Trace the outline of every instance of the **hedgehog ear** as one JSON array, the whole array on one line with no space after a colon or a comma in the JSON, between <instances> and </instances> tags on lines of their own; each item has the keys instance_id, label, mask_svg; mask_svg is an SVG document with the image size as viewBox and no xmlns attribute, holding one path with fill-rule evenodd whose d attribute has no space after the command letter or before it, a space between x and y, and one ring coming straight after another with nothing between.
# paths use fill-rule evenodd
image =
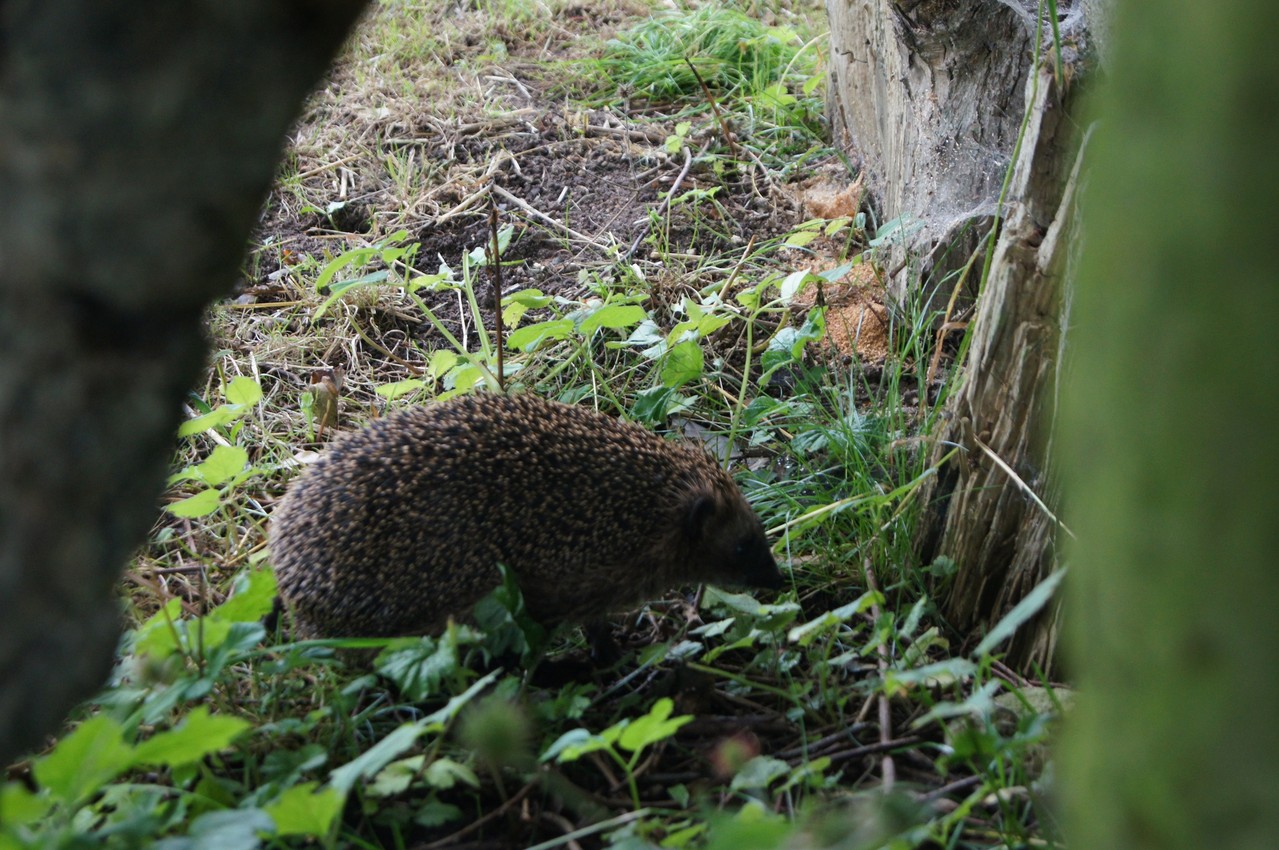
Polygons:
<instances>
[{"instance_id":1,"label":"hedgehog ear","mask_svg":"<svg viewBox=\"0 0 1279 850\"><path fill-rule=\"evenodd\" d=\"M705 492L694 494L687 504L684 519L684 529L687 540L692 543L699 542L705 538L710 523L715 513L716 506L714 496Z\"/></svg>"}]
</instances>

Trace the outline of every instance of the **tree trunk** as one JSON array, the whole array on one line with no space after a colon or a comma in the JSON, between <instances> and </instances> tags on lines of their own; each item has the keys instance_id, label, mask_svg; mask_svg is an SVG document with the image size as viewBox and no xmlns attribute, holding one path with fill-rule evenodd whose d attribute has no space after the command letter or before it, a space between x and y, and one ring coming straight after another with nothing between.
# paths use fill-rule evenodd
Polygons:
<instances>
[{"instance_id":1,"label":"tree trunk","mask_svg":"<svg viewBox=\"0 0 1279 850\"><path fill-rule=\"evenodd\" d=\"M121 615L112 593L123 563L153 520L184 392L196 379L205 357L199 317L207 300L229 289L279 156L284 133L363 5L359 0L223 0L100 2L89 0L9 0L0 5L0 365L0 764L34 743L104 679L120 632Z\"/></svg>"},{"instance_id":2,"label":"tree trunk","mask_svg":"<svg viewBox=\"0 0 1279 850\"><path fill-rule=\"evenodd\" d=\"M930 276L939 281L944 273L963 264L977 244L993 214L1020 122L1032 31L1022 14L996 0L955 3L944 0L828 0L832 48L832 96L829 110L837 142L850 149L865 174L883 223L906 215L913 224L909 237L895 242L889 264L894 270L894 294L900 297L909 283ZM904 267L907 255L925 255L924 269Z\"/></svg>"},{"instance_id":3,"label":"tree trunk","mask_svg":"<svg viewBox=\"0 0 1279 850\"><path fill-rule=\"evenodd\" d=\"M1071 240L1079 159L1074 120L1075 90L1058 88L1051 63L1045 60L1035 72L1027 95L1029 120L1009 191L1012 202L993 256L990 273L978 304L963 381L937 430L933 462L940 464L935 485L926 492L930 507L920 532L919 555L925 564L944 554L958 566L944 606L949 621L964 634L996 622L1056 568L1057 474L1052 462L1067 250ZM1052 605L1021 629L1007 648L1009 664L1019 669L1053 669L1057 636L1057 605Z\"/></svg>"},{"instance_id":4,"label":"tree trunk","mask_svg":"<svg viewBox=\"0 0 1279 850\"><path fill-rule=\"evenodd\" d=\"M1279 527L1275 514L1279 459L1275 318L1279 315L1279 242L1273 233L1279 212L1279 27L1270 5L1256 0L1145 2L1116 3L1111 73L1103 99L1083 208L1086 237L1075 299L1072 365L1063 426L1071 527L1078 533L1068 585L1069 644L1082 688L1062 758L1069 846L1093 850L1268 849L1279 841L1279 676L1279 626L1277 622Z\"/></svg>"},{"instance_id":5,"label":"tree trunk","mask_svg":"<svg viewBox=\"0 0 1279 850\"><path fill-rule=\"evenodd\" d=\"M938 433L933 462L940 464L917 547L923 564L945 555L959 568L944 603L945 613L960 632L972 633L996 621L1054 569L1056 483L1050 463L1066 252L1069 241L1078 128L1073 118L1077 78L1083 74L1077 46L1086 33L1084 11L1060 3L1064 66L1058 79L1048 21L1040 28L1032 11L1002 0L957 4L928 0L915 4L830 1L840 113L850 140L878 190L883 218L912 214L926 222L909 250L928 254L933 277L967 262L989 231L1008 163L1017 158L1002 214L1006 216L973 321L963 386L953 394ZM1051 668L1056 637L1054 609L1022 629L1008 649L1013 666ZM1037 68L1030 61L1037 34L1045 45ZM981 279L979 263L968 278Z\"/></svg>"}]
</instances>

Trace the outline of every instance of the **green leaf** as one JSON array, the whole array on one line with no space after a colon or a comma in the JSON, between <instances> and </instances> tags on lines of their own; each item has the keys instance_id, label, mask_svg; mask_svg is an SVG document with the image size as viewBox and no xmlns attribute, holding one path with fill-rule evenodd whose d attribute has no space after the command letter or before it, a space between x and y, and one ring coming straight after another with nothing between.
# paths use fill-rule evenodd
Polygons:
<instances>
[{"instance_id":1,"label":"green leaf","mask_svg":"<svg viewBox=\"0 0 1279 850\"><path fill-rule=\"evenodd\" d=\"M272 611L277 591L277 586L274 574L270 569L263 567L244 571L236 577L233 594L222 604L209 613L208 619L229 622L257 622Z\"/></svg>"},{"instance_id":2,"label":"green leaf","mask_svg":"<svg viewBox=\"0 0 1279 850\"><path fill-rule=\"evenodd\" d=\"M1066 568L1055 571L1041 582L1028 594L1006 615L999 621L979 644L973 654L978 657L988 653L1005 640L1011 637L1021 625L1036 615L1052 598L1066 573Z\"/></svg>"},{"instance_id":3,"label":"green leaf","mask_svg":"<svg viewBox=\"0 0 1279 850\"><path fill-rule=\"evenodd\" d=\"M503 300L507 302L518 304L528 309L539 309L547 306L554 301L554 296L546 295L539 289L532 288L518 291L507 296Z\"/></svg>"},{"instance_id":4,"label":"green leaf","mask_svg":"<svg viewBox=\"0 0 1279 850\"><path fill-rule=\"evenodd\" d=\"M200 815L192 823L187 836L167 839L155 843L152 850L257 850L261 845L261 834L270 835L275 829L275 822L260 808L215 811Z\"/></svg>"},{"instance_id":5,"label":"green leaf","mask_svg":"<svg viewBox=\"0 0 1279 850\"><path fill-rule=\"evenodd\" d=\"M393 400L426 387L426 382L420 379L407 379L381 385L375 388L375 392L380 396L389 400Z\"/></svg>"},{"instance_id":6,"label":"green leaf","mask_svg":"<svg viewBox=\"0 0 1279 850\"><path fill-rule=\"evenodd\" d=\"M377 671L394 682L407 699L414 701L424 700L439 693L441 681L458 671L457 643L465 645L478 642L478 637L470 630L460 626L458 633L461 640L451 641L429 637L411 638L389 645L376 660Z\"/></svg>"},{"instance_id":7,"label":"green leaf","mask_svg":"<svg viewBox=\"0 0 1279 850\"><path fill-rule=\"evenodd\" d=\"M963 658L953 658L909 670L889 670L886 677L886 689L892 692L904 685L924 684L932 685L963 681L975 675L978 669L973 662Z\"/></svg>"},{"instance_id":8,"label":"green leaf","mask_svg":"<svg viewBox=\"0 0 1279 850\"><path fill-rule=\"evenodd\" d=\"M316 310L312 316L313 323L319 320L329 308L347 292L355 289L387 285L389 277L389 270L383 269L357 278L334 284L330 287L330 294L322 304Z\"/></svg>"},{"instance_id":9,"label":"green leaf","mask_svg":"<svg viewBox=\"0 0 1279 850\"><path fill-rule=\"evenodd\" d=\"M463 815L458 807L435 799L431 799L417 807L413 820L416 824L430 828L439 826L457 820Z\"/></svg>"},{"instance_id":10,"label":"green leaf","mask_svg":"<svg viewBox=\"0 0 1279 850\"><path fill-rule=\"evenodd\" d=\"M359 756L346 764L330 772L329 784L343 794L349 791L358 780L372 778L391 762L414 745L427 730L425 722L417 721L403 724Z\"/></svg>"},{"instance_id":11,"label":"green leaf","mask_svg":"<svg viewBox=\"0 0 1279 850\"><path fill-rule=\"evenodd\" d=\"M611 746L612 742L605 734L594 734L583 728L578 728L564 733L542 754L541 761L545 762L553 759L562 763L574 761L589 753L607 749ZM616 730L620 728L615 726L606 731ZM613 739L617 738L615 733Z\"/></svg>"},{"instance_id":12,"label":"green leaf","mask_svg":"<svg viewBox=\"0 0 1279 850\"><path fill-rule=\"evenodd\" d=\"M133 748L125 742L121 726L109 717L98 715L83 723L59 742L53 751L36 762L34 772L37 783L70 807L97 790L128 768L132 760Z\"/></svg>"},{"instance_id":13,"label":"green leaf","mask_svg":"<svg viewBox=\"0 0 1279 850\"><path fill-rule=\"evenodd\" d=\"M590 336L600 328L616 329L630 327L638 324L649 318L647 313L641 306L630 304L615 304L601 307L595 310L581 322L580 331L584 336Z\"/></svg>"},{"instance_id":14,"label":"green leaf","mask_svg":"<svg viewBox=\"0 0 1279 850\"><path fill-rule=\"evenodd\" d=\"M230 403L247 407L257 404L263 397L262 389L256 381L248 377L238 376L229 383L226 389L226 399Z\"/></svg>"},{"instance_id":15,"label":"green leaf","mask_svg":"<svg viewBox=\"0 0 1279 850\"><path fill-rule=\"evenodd\" d=\"M0 787L0 823L12 826L30 824L45 817L52 805L52 801L46 797L42 798L29 791L18 782L9 782Z\"/></svg>"},{"instance_id":16,"label":"green leaf","mask_svg":"<svg viewBox=\"0 0 1279 850\"><path fill-rule=\"evenodd\" d=\"M248 454L246 450L237 446L217 445L210 454L208 458L196 467L200 477L209 485L215 487L224 483L243 471L248 463Z\"/></svg>"},{"instance_id":17,"label":"green leaf","mask_svg":"<svg viewBox=\"0 0 1279 850\"><path fill-rule=\"evenodd\" d=\"M817 276L828 282L834 282L839 280L849 273L856 264L849 262L838 265L830 269L820 272Z\"/></svg>"},{"instance_id":18,"label":"green leaf","mask_svg":"<svg viewBox=\"0 0 1279 850\"><path fill-rule=\"evenodd\" d=\"M779 759L767 756L756 756L746 763L737 773L732 780L730 788L734 791L760 789L765 789L775 781L789 774L791 769L788 763Z\"/></svg>"},{"instance_id":19,"label":"green leaf","mask_svg":"<svg viewBox=\"0 0 1279 850\"><path fill-rule=\"evenodd\" d=\"M303 835L323 838L328 835L333 824L341 813L345 802L345 795L335 788L327 787L317 791L319 784L315 782L307 782L288 789L262 810L275 822L277 836Z\"/></svg>"},{"instance_id":20,"label":"green leaf","mask_svg":"<svg viewBox=\"0 0 1279 850\"><path fill-rule=\"evenodd\" d=\"M506 347L530 352L534 350L547 340L559 340L567 338L573 332L574 324L572 320L566 319L560 319L536 323L519 328L506 335Z\"/></svg>"},{"instance_id":21,"label":"green leaf","mask_svg":"<svg viewBox=\"0 0 1279 850\"><path fill-rule=\"evenodd\" d=\"M650 745L669 738L680 728L695 718L691 716L682 716L668 719L673 709L673 701L667 697L658 700L648 714L632 721L622 732L618 740L618 745L631 752L636 753Z\"/></svg>"},{"instance_id":22,"label":"green leaf","mask_svg":"<svg viewBox=\"0 0 1279 850\"><path fill-rule=\"evenodd\" d=\"M184 421L178 428L178 437L186 437L228 424L238 418L242 412L234 406L222 405L210 412L189 420Z\"/></svg>"},{"instance_id":23,"label":"green leaf","mask_svg":"<svg viewBox=\"0 0 1279 850\"><path fill-rule=\"evenodd\" d=\"M409 758L393 761L377 774L372 783L364 792L375 797L388 797L400 794L408 790L418 776L426 760L425 755L418 755Z\"/></svg>"},{"instance_id":24,"label":"green leaf","mask_svg":"<svg viewBox=\"0 0 1279 850\"><path fill-rule=\"evenodd\" d=\"M663 421L666 417L672 401L675 397L675 389L664 386L659 386L646 389L638 393L631 411L632 418L638 421L653 424Z\"/></svg>"},{"instance_id":25,"label":"green leaf","mask_svg":"<svg viewBox=\"0 0 1279 850\"><path fill-rule=\"evenodd\" d=\"M779 285L779 295L784 302L788 302L805 288L805 285L814 277L808 271L800 270L787 275Z\"/></svg>"},{"instance_id":26,"label":"green leaf","mask_svg":"<svg viewBox=\"0 0 1279 850\"><path fill-rule=\"evenodd\" d=\"M827 222L822 232L827 236L833 236L852 222L853 218L846 216L839 216ZM848 263L848 269L838 276L842 277L852 267L852 263Z\"/></svg>"},{"instance_id":27,"label":"green leaf","mask_svg":"<svg viewBox=\"0 0 1279 850\"><path fill-rule=\"evenodd\" d=\"M196 762L208 755L224 749L237 737L253 725L240 718L221 716L211 716L207 705L195 708L176 728L156 735L136 746L131 764L176 767Z\"/></svg>"},{"instance_id":28,"label":"green leaf","mask_svg":"<svg viewBox=\"0 0 1279 850\"><path fill-rule=\"evenodd\" d=\"M456 365L459 360L458 354L454 351L446 349L440 349L432 353L429 363L428 374L433 380L437 380Z\"/></svg>"},{"instance_id":29,"label":"green leaf","mask_svg":"<svg viewBox=\"0 0 1279 850\"><path fill-rule=\"evenodd\" d=\"M820 235L818 232L810 230L803 230L790 233L784 243L784 247L805 247L813 241Z\"/></svg>"},{"instance_id":30,"label":"green leaf","mask_svg":"<svg viewBox=\"0 0 1279 850\"><path fill-rule=\"evenodd\" d=\"M830 611L808 622L792 628L788 634L788 640L793 643L798 643L802 646L808 646L819 636L833 630L846 621L878 604L885 604L882 595L873 591L868 591L852 602L837 609Z\"/></svg>"},{"instance_id":31,"label":"green leaf","mask_svg":"<svg viewBox=\"0 0 1279 850\"><path fill-rule=\"evenodd\" d=\"M174 653L178 648L173 624L179 620L182 612L181 599L174 597L144 623L135 630L132 650L135 655L141 656L146 655L158 659L163 659Z\"/></svg>"},{"instance_id":32,"label":"green leaf","mask_svg":"<svg viewBox=\"0 0 1279 850\"><path fill-rule=\"evenodd\" d=\"M701 376L704 365L704 355L698 343L689 341L681 343L670 349L661 369L662 386L674 389Z\"/></svg>"},{"instance_id":33,"label":"green leaf","mask_svg":"<svg viewBox=\"0 0 1279 850\"><path fill-rule=\"evenodd\" d=\"M699 318L696 323L696 329L698 334L702 337L708 336L733 321L733 317L717 313L709 313Z\"/></svg>"},{"instance_id":34,"label":"green leaf","mask_svg":"<svg viewBox=\"0 0 1279 850\"><path fill-rule=\"evenodd\" d=\"M502 673L501 668L492 671L474 682L462 693L451 698L447 704L422 720L427 731L443 731L448 723L477 695L487 689Z\"/></svg>"},{"instance_id":35,"label":"green leaf","mask_svg":"<svg viewBox=\"0 0 1279 850\"><path fill-rule=\"evenodd\" d=\"M424 774L424 779L430 786L439 790L451 789L460 782L474 788L478 788L480 783L477 775L467 766L447 758L439 758L430 764Z\"/></svg>"},{"instance_id":36,"label":"green leaf","mask_svg":"<svg viewBox=\"0 0 1279 850\"><path fill-rule=\"evenodd\" d=\"M195 495L166 506L166 510L177 517L192 518L205 516L214 512L221 504L221 495L219 490L210 488Z\"/></svg>"},{"instance_id":37,"label":"green leaf","mask_svg":"<svg viewBox=\"0 0 1279 850\"><path fill-rule=\"evenodd\" d=\"M730 818L715 818L711 823L708 838L704 846L706 850L777 850L785 845L787 838L795 829L785 818L768 811L756 801L751 801Z\"/></svg>"}]
</instances>

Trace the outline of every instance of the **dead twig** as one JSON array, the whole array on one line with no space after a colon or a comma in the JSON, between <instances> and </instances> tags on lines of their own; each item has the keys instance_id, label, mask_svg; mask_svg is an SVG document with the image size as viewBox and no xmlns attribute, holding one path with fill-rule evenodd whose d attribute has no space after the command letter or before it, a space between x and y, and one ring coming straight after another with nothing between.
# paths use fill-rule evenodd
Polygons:
<instances>
[{"instance_id":1,"label":"dead twig","mask_svg":"<svg viewBox=\"0 0 1279 850\"><path fill-rule=\"evenodd\" d=\"M492 187L492 191L517 207L528 215L542 222L558 229L572 237L594 247L602 252L607 252L606 246L602 245L592 238L541 212L508 191L494 184Z\"/></svg>"},{"instance_id":2,"label":"dead twig","mask_svg":"<svg viewBox=\"0 0 1279 850\"><path fill-rule=\"evenodd\" d=\"M693 157L687 147L684 148L685 160L683 166L659 207L655 215L659 218L664 215L669 209L675 194L690 170ZM650 227L649 218L636 236L630 247L623 257L624 261L629 261L638 248L640 243L647 237ZM697 155L701 156L705 151L705 147Z\"/></svg>"},{"instance_id":3,"label":"dead twig","mask_svg":"<svg viewBox=\"0 0 1279 850\"><path fill-rule=\"evenodd\" d=\"M491 250L489 258L493 281L494 325L496 352L496 365L498 392L504 392L504 367L503 363L504 335L502 312L502 281L497 206L491 191L489 197L489 216L491 243Z\"/></svg>"},{"instance_id":4,"label":"dead twig","mask_svg":"<svg viewBox=\"0 0 1279 850\"><path fill-rule=\"evenodd\" d=\"M712 93L695 66L689 58L685 55L684 60L694 75L702 90L720 127L724 139L730 150L730 154L734 160L740 162L742 157L733 135Z\"/></svg>"},{"instance_id":5,"label":"dead twig","mask_svg":"<svg viewBox=\"0 0 1279 850\"><path fill-rule=\"evenodd\" d=\"M882 691L878 696L878 713L880 740L881 745L887 745L892 738L890 703L887 693ZM882 762L883 790L886 794L891 792L895 783L896 770L892 755L885 753ZM888 665L888 649L884 641L880 641L877 648L879 674L882 681L886 676ZM863 563L868 589L876 594L881 595L868 557ZM877 623L881 617L881 612L878 602L872 605L872 615Z\"/></svg>"}]
</instances>

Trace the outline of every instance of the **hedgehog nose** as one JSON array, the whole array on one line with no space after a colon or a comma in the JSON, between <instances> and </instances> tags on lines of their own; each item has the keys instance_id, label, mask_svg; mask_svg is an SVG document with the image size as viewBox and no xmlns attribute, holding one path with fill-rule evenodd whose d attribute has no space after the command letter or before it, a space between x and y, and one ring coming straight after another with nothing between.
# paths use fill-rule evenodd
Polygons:
<instances>
[{"instance_id":1,"label":"hedgehog nose","mask_svg":"<svg viewBox=\"0 0 1279 850\"><path fill-rule=\"evenodd\" d=\"M786 582L771 553L767 553L760 563L756 567L751 578L751 584L760 588L772 590L778 590L785 587Z\"/></svg>"}]
</instances>

